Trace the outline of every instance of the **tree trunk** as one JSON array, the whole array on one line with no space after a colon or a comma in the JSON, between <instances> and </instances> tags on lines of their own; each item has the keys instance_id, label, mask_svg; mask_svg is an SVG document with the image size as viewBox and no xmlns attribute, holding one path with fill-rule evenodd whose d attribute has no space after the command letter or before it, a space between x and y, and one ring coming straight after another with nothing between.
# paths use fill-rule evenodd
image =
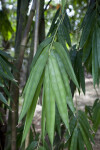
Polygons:
<instances>
[{"instance_id":1,"label":"tree trunk","mask_svg":"<svg viewBox=\"0 0 100 150\"><path fill-rule=\"evenodd\" d=\"M16 68L18 71L13 73L15 78L18 82L18 86L16 86L16 85L12 83L11 88L11 95L13 100L12 105L12 112L11 117L12 115L11 119L12 117L12 124L11 128L12 126L11 133L12 133L11 136L12 134L11 141L11 148L12 150L16 150L17 149L16 145L17 133L16 128L18 121L18 108L19 92L19 87L18 89L20 78L20 72L21 66L20 62L22 62L22 59L19 63L18 60L21 49L22 45L21 47L21 41L22 37L25 27L26 22L26 18L28 7L28 1L26 0L21 0L21 2L20 4L20 0L18 0L18 4L19 4L17 8L18 8L17 14L18 12L17 29L16 35L15 46L15 56L16 60L14 64L15 64ZM20 14L19 12L20 9Z\"/></svg>"},{"instance_id":2,"label":"tree trunk","mask_svg":"<svg viewBox=\"0 0 100 150\"><path fill-rule=\"evenodd\" d=\"M39 22L40 20L39 25L39 45L45 38L45 25L44 12L44 8L45 0L41 0L43 1L40 1L40 13Z\"/></svg>"},{"instance_id":3,"label":"tree trunk","mask_svg":"<svg viewBox=\"0 0 100 150\"><path fill-rule=\"evenodd\" d=\"M40 9L39 22L40 20L39 25L39 45L45 38L45 25L44 12L44 8L45 0L41 0L43 1L40 1ZM43 90L41 90L39 101L39 104L42 105L42 94Z\"/></svg>"}]
</instances>

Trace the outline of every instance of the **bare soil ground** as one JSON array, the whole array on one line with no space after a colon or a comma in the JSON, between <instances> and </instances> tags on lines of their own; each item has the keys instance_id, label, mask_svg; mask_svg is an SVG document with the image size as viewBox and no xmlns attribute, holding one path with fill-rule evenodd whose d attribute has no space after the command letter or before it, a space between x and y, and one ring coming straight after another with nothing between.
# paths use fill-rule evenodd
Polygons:
<instances>
[{"instance_id":1,"label":"bare soil ground","mask_svg":"<svg viewBox=\"0 0 100 150\"><path fill-rule=\"evenodd\" d=\"M96 88L94 89L93 85L93 81L90 75L86 76L85 83L86 81L86 93L85 95L81 92L80 96L79 93L76 91L74 98L75 105L77 105L77 108L80 109L84 110L85 105L87 105L92 106L95 100L95 99L99 98L100 100L100 88ZM36 111L35 114L34 121L36 129L36 131L41 132L41 110L42 110L41 106L37 105ZM93 146L93 150L100 150L100 129L99 129L95 137L95 145Z\"/></svg>"}]
</instances>

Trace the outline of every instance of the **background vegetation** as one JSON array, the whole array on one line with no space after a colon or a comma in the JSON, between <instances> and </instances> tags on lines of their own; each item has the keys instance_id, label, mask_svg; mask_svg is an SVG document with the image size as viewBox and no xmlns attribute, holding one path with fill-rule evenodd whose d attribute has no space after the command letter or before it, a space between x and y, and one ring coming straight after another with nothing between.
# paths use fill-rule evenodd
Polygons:
<instances>
[{"instance_id":1,"label":"background vegetation","mask_svg":"<svg viewBox=\"0 0 100 150\"><path fill-rule=\"evenodd\" d=\"M92 146L94 143L94 138L100 124L100 103L99 96L91 107L86 106L84 111L78 110L73 101L75 91L82 92L85 94L85 74L86 72L91 74L93 78L93 87L99 87L100 77L100 0L62 0L55 1L41 0L0 0L0 149L3 150L25 150L23 149L30 150L36 149L43 150L58 150L62 149L75 150L92 150ZM39 134L35 132L35 128L32 122L37 103L42 106L41 133Z\"/></svg>"}]
</instances>

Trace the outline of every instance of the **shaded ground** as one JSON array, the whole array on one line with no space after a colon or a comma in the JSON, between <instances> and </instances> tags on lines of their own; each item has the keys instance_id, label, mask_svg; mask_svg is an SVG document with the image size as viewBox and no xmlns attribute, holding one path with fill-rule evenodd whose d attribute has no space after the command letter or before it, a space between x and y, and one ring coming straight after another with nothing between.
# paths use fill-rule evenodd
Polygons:
<instances>
[{"instance_id":1,"label":"shaded ground","mask_svg":"<svg viewBox=\"0 0 100 150\"><path fill-rule=\"evenodd\" d=\"M85 81L86 83L86 95L84 96L85 95L81 92L80 96L77 91L75 94L74 98L75 106L76 104L78 109L82 109L84 110L85 105L93 105L94 102L96 98L100 98L100 88L98 89L99 88L94 89L93 85L93 81L91 77L92 76L87 76ZM41 130L41 124L40 126L41 122L41 106L37 105L37 106L35 114L34 121L36 129L36 131L40 132ZM95 137L95 145L93 146L93 150L100 150L100 129L99 129Z\"/></svg>"}]
</instances>

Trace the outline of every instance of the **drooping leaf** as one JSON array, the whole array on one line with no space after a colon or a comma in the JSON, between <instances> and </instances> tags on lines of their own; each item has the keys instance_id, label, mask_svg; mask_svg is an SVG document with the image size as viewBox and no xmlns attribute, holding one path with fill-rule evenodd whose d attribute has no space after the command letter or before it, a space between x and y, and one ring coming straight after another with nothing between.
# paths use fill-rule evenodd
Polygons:
<instances>
[{"instance_id":1,"label":"drooping leaf","mask_svg":"<svg viewBox=\"0 0 100 150\"><path fill-rule=\"evenodd\" d=\"M44 145L45 131L45 120L46 122L45 113L45 100L44 87L43 89L42 102L42 112L41 125L41 136L43 144Z\"/></svg>"},{"instance_id":2,"label":"drooping leaf","mask_svg":"<svg viewBox=\"0 0 100 150\"><path fill-rule=\"evenodd\" d=\"M61 126L60 128L61 122L61 118L57 107L56 105L55 112L55 128L56 128L59 135L60 138L61 136Z\"/></svg>"},{"instance_id":3,"label":"drooping leaf","mask_svg":"<svg viewBox=\"0 0 100 150\"><path fill-rule=\"evenodd\" d=\"M83 28L86 24L89 18L91 18L91 13L94 11L95 7L95 2L91 3L88 7L87 11L82 23L81 28Z\"/></svg>"},{"instance_id":4,"label":"drooping leaf","mask_svg":"<svg viewBox=\"0 0 100 150\"><path fill-rule=\"evenodd\" d=\"M31 70L32 68L35 64L41 53L48 44L49 46L50 41L51 43L52 37L48 37L50 38L47 38L39 45L36 53L34 57L31 65Z\"/></svg>"},{"instance_id":5,"label":"drooping leaf","mask_svg":"<svg viewBox=\"0 0 100 150\"><path fill-rule=\"evenodd\" d=\"M84 123L87 129L90 130L91 130L89 123L85 114L83 111L79 110L78 113L79 118L81 118L81 119Z\"/></svg>"},{"instance_id":6,"label":"drooping leaf","mask_svg":"<svg viewBox=\"0 0 100 150\"><path fill-rule=\"evenodd\" d=\"M77 144L78 132L77 126L76 126L73 133L72 137L71 142L70 150L77 150Z\"/></svg>"},{"instance_id":7,"label":"drooping leaf","mask_svg":"<svg viewBox=\"0 0 100 150\"><path fill-rule=\"evenodd\" d=\"M61 59L57 53L56 54L57 62L59 66L62 77L65 87L66 93L66 101L70 108L73 113L75 113L75 110L73 102L70 88L70 84L67 74L65 70L65 68L61 60Z\"/></svg>"},{"instance_id":8,"label":"drooping leaf","mask_svg":"<svg viewBox=\"0 0 100 150\"><path fill-rule=\"evenodd\" d=\"M47 35L48 36L53 33L54 30L56 26L56 22L59 16L60 11L60 7L55 14L54 19L53 17L52 23L50 27L49 31Z\"/></svg>"},{"instance_id":9,"label":"drooping leaf","mask_svg":"<svg viewBox=\"0 0 100 150\"><path fill-rule=\"evenodd\" d=\"M54 133L55 119L55 99L54 94L52 90L50 78L49 72L49 68L48 64L46 65L45 74L44 85L45 99L45 109L46 123L46 127L50 140L51 144L53 145Z\"/></svg>"},{"instance_id":10,"label":"drooping leaf","mask_svg":"<svg viewBox=\"0 0 100 150\"><path fill-rule=\"evenodd\" d=\"M85 79L84 70L84 66L82 64L82 51L81 50L77 52L76 63L76 69L78 70L79 82L81 83L79 83L81 86L83 92L85 95Z\"/></svg>"},{"instance_id":11,"label":"drooping leaf","mask_svg":"<svg viewBox=\"0 0 100 150\"><path fill-rule=\"evenodd\" d=\"M87 150L92 150L92 146L88 138L80 124L79 123L79 127L83 138L85 144L87 148Z\"/></svg>"},{"instance_id":12,"label":"drooping leaf","mask_svg":"<svg viewBox=\"0 0 100 150\"><path fill-rule=\"evenodd\" d=\"M11 110L10 106L9 106L7 101L1 92L0 93L0 101L4 103L9 110Z\"/></svg>"},{"instance_id":13,"label":"drooping leaf","mask_svg":"<svg viewBox=\"0 0 100 150\"><path fill-rule=\"evenodd\" d=\"M79 118L79 123L80 121L81 126L83 129L88 139L89 139L94 143L93 137L90 132L90 129L87 128L86 123L87 122L83 122L85 121L81 119L83 118Z\"/></svg>"},{"instance_id":14,"label":"drooping leaf","mask_svg":"<svg viewBox=\"0 0 100 150\"><path fill-rule=\"evenodd\" d=\"M7 101L4 96L3 96L1 92L0 93L0 99L4 104L8 105Z\"/></svg>"},{"instance_id":15,"label":"drooping leaf","mask_svg":"<svg viewBox=\"0 0 100 150\"><path fill-rule=\"evenodd\" d=\"M80 131L79 129L78 136L78 140L79 150L85 150L84 146L84 142L82 136L80 132Z\"/></svg>"},{"instance_id":16,"label":"drooping leaf","mask_svg":"<svg viewBox=\"0 0 100 150\"><path fill-rule=\"evenodd\" d=\"M29 108L27 112L25 123L24 128L22 139L22 144L23 142L24 141L27 134L31 125L33 118L36 106L38 99L40 93L43 80L44 74L45 73L43 73L40 80L38 85L34 96L30 107Z\"/></svg>"},{"instance_id":17,"label":"drooping leaf","mask_svg":"<svg viewBox=\"0 0 100 150\"><path fill-rule=\"evenodd\" d=\"M96 83L97 85L98 77L98 70L99 66L98 65L98 61L97 48L97 42L96 29L95 30L93 34L92 41L92 69L93 81L94 87Z\"/></svg>"},{"instance_id":18,"label":"drooping leaf","mask_svg":"<svg viewBox=\"0 0 100 150\"><path fill-rule=\"evenodd\" d=\"M12 79L13 81L14 79L14 78L10 70L9 71L9 67L7 63L3 60L1 56L0 57L0 63L2 67Z\"/></svg>"},{"instance_id":19,"label":"drooping leaf","mask_svg":"<svg viewBox=\"0 0 100 150\"><path fill-rule=\"evenodd\" d=\"M100 124L100 102L98 101L93 108L93 127L96 133L96 131L97 131Z\"/></svg>"},{"instance_id":20,"label":"drooping leaf","mask_svg":"<svg viewBox=\"0 0 100 150\"><path fill-rule=\"evenodd\" d=\"M65 125L68 129L69 131L69 124L68 113L66 99L66 94L63 81L61 75L56 59L52 53L51 53L49 57L49 71L50 75L51 85L53 89L55 96L58 109L59 112L62 119L65 124Z\"/></svg>"},{"instance_id":21,"label":"drooping leaf","mask_svg":"<svg viewBox=\"0 0 100 150\"><path fill-rule=\"evenodd\" d=\"M83 49L82 61L85 62L87 61L85 60L87 60L92 49L92 34L90 34L87 41L84 46Z\"/></svg>"},{"instance_id":22,"label":"drooping leaf","mask_svg":"<svg viewBox=\"0 0 100 150\"><path fill-rule=\"evenodd\" d=\"M30 75L25 88L23 93L25 96L25 97L21 113L19 119L19 121L23 118L26 113L31 105L32 101L38 85L42 74L48 58L48 54L49 46L47 46L41 54L36 63L35 66L34 65L31 71Z\"/></svg>"},{"instance_id":23,"label":"drooping leaf","mask_svg":"<svg viewBox=\"0 0 100 150\"><path fill-rule=\"evenodd\" d=\"M97 53L98 59L99 69L100 67L100 28L97 24L96 32L97 40Z\"/></svg>"},{"instance_id":24,"label":"drooping leaf","mask_svg":"<svg viewBox=\"0 0 100 150\"><path fill-rule=\"evenodd\" d=\"M87 40L89 35L92 28L92 24L93 25L96 13L95 9L94 11L92 11L90 18L88 15L86 23L83 29L80 41L80 48L83 48L84 45Z\"/></svg>"},{"instance_id":25,"label":"drooping leaf","mask_svg":"<svg viewBox=\"0 0 100 150\"><path fill-rule=\"evenodd\" d=\"M70 119L69 128L70 126L70 133L69 135L68 130L65 135L66 139L66 141L68 141L73 133L74 130L77 122L76 118L73 114Z\"/></svg>"},{"instance_id":26,"label":"drooping leaf","mask_svg":"<svg viewBox=\"0 0 100 150\"><path fill-rule=\"evenodd\" d=\"M2 70L0 68L0 76L4 78L12 81L12 82L16 82L16 80L15 79L11 77L6 73Z\"/></svg>"},{"instance_id":27,"label":"drooping leaf","mask_svg":"<svg viewBox=\"0 0 100 150\"><path fill-rule=\"evenodd\" d=\"M70 60L65 50L61 44L57 42L55 42L54 45L55 49L61 58L64 64L66 70L69 76L78 88L79 88L79 87L75 74Z\"/></svg>"},{"instance_id":28,"label":"drooping leaf","mask_svg":"<svg viewBox=\"0 0 100 150\"><path fill-rule=\"evenodd\" d=\"M63 19L64 24L70 33L71 30L71 26L69 18L67 14L68 13L65 13L64 20Z\"/></svg>"},{"instance_id":29,"label":"drooping leaf","mask_svg":"<svg viewBox=\"0 0 100 150\"><path fill-rule=\"evenodd\" d=\"M68 29L65 27L64 23L63 22L62 24L60 24L58 31L58 35L62 37L65 42L66 39L66 41L70 47L71 45L71 41Z\"/></svg>"}]
</instances>

